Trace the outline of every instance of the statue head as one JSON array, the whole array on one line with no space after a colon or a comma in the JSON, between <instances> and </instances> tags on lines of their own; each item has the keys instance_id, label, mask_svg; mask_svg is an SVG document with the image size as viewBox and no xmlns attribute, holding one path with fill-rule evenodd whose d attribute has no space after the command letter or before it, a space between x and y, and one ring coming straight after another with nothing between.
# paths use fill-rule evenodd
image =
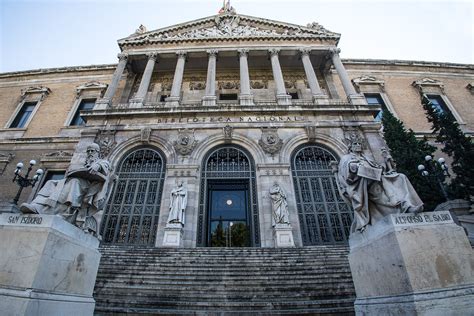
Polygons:
<instances>
[{"instance_id":1,"label":"statue head","mask_svg":"<svg viewBox=\"0 0 474 316\"><path fill-rule=\"evenodd\" d=\"M358 140L353 140L355 141L351 142L350 149L349 147L350 152L357 153L361 153L362 151L362 142L361 142Z\"/></svg>"},{"instance_id":2,"label":"statue head","mask_svg":"<svg viewBox=\"0 0 474 316\"><path fill-rule=\"evenodd\" d=\"M95 160L99 158L100 149L99 145L95 143L90 143L92 144L88 145L86 151L88 161L89 160Z\"/></svg>"}]
</instances>

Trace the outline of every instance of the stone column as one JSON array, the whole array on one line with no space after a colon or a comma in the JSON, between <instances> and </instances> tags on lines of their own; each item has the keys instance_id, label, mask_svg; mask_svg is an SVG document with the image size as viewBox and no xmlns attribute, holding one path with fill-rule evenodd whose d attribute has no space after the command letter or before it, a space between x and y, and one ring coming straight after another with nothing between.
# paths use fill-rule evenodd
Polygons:
<instances>
[{"instance_id":1,"label":"stone column","mask_svg":"<svg viewBox=\"0 0 474 316\"><path fill-rule=\"evenodd\" d=\"M346 70L342 63L339 55L340 51L339 47L330 49L332 62L340 79L349 102L355 105L365 105L367 104L364 96L359 95L355 90L350 80Z\"/></svg>"},{"instance_id":2,"label":"stone column","mask_svg":"<svg viewBox=\"0 0 474 316\"><path fill-rule=\"evenodd\" d=\"M208 60L207 80L206 83L205 95L202 100L202 104L205 106L216 106L216 93L215 89L216 79L216 62L218 50L212 49L207 51L208 55L209 55Z\"/></svg>"},{"instance_id":3,"label":"stone column","mask_svg":"<svg viewBox=\"0 0 474 316\"><path fill-rule=\"evenodd\" d=\"M327 96L323 94L320 87L313 67L310 58L311 49L302 48L300 49L301 57L305 72L308 83L310 89L312 94L313 100L316 104L320 104L319 100L327 100Z\"/></svg>"},{"instance_id":4,"label":"stone column","mask_svg":"<svg viewBox=\"0 0 474 316\"><path fill-rule=\"evenodd\" d=\"M271 56L271 62L273 75L277 91L276 90L277 103L280 105L291 105L291 97L286 92L284 80L282 73L278 55L280 51L279 49L270 49L269 52Z\"/></svg>"},{"instance_id":5,"label":"stone column","mask_svg":"<svg viewBox=\"0 0 474 316\"><path fill-rule=\"evenodd\" d=\"M183 76L187 53L184 51L179 51L175 53L177 54L178 58L173 79L171 94L166 100L166 106L174 107L175 106L179 106Z\"/></svg>"},{"instance_id":6,"label":"stone column","mask_svg":"<svg viewBox=\"0 0 474 316\"><path fill-rule=\"evenodd\" d=\"M106 108L111 105L113 97L114 96L123 73L126 66L128 58L128 54L124 53L120 53L122 54L118 54L119 62L115 71L113 75L112 80L107 89L105 93L103 98L97 101L94 110L101 110Z\"/></svg>"},{"instance_id":7,"label":"stone column","mask_svg":"<svg viewBox=\"0 0 474 316\"><path fill-rule=\"evenodd\" d=\"M249 73L248 64L248 60L247 60L249 49L245 48L237 50L239 54L240 68L240 94L239 98L240 102L240 105L254 105L253 101L253 97L251 93Z\"/></svg>"},{"instance_id":8,"label":"stone column","mask_svg":"<svg viewBox=\"0 0 474 316\"><path fill-rule=\"evenodd\" d=\"M154 52L152 53L147 53L148 59L147 63L137 92L134 98L130 102L131 107L136 106L142 106L146 98L146 97L152 76L153 71L156 61L158 54Z\"/></svg>"}]
</instances>

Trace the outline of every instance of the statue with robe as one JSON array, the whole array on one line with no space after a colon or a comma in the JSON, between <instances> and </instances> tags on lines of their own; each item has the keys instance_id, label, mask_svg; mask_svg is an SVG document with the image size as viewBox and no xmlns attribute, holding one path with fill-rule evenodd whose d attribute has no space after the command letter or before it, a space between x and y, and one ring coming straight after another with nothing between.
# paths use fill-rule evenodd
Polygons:
<instances>
[{"instance_id":1,"label":"statue with robe","mask_svg":"<svg viewBox=\"0 0 474 316\"><path fill-rule=\"evenodd\" d=\"M169 210L168 223L173 224L180 224L184 225L185 221L185 211L187 204L187 190L183 185L183 181L179 181L176 187L171 190L170 197L170 201L171 199Z\"/></svg>"},{"instance_id":2,"label":"statue with robe","mask_svg":"<svg viewBox=\"0 0 474 316\"><path fill-rule=\"evenodd\" d=\"M109 187L111 172L109 161L99 158L100 148L96 143L92 143L87 148L86 153L87 155L84 164L78 168L71 168L67 171L64 179L47 181L38 193L34 200L30 203L23 203L20 207L21 213L46 214L61 215L65 220L87 232L97 235L102 212L100 212L105 205Z\"/></svg>"},{"instance_id":3,"label":"statue with robe","mask_svg":"<svg viewBox=\"0 0 474 316\"><path fill-rule=\"evenodd\" d=\"M352 139L350 144L349 153L343 156L340 161L338 167L337 176L339 191L342 197L354 210L354 217L351 232L364 231L367 225L373 225L387 215L409 212L416 213L423 210L423 204L407 177L403 174L397 172L393 169L394 165L387 151L382 153L385 159L384 165L380 165L362 153L362 141L357 137Z\"/></svg>"},{"instance_id":4,"label":"statue with robe","mask_svg":"<svg viewBox=\"0 0 474 316\"><path fill-rule=\"evenodd\" d=\"M270 197L272 204L272 226L275 226L277 224L290 224L289 218L288 205L285 193L279 185L275 183L270 190Z\"/></svg>"}]
</instances>

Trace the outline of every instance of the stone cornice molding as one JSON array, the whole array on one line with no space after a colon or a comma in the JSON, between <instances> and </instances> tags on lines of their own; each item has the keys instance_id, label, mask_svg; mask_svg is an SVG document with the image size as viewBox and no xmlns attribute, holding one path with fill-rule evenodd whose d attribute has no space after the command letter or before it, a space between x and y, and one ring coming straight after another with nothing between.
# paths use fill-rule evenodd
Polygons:
<instances>
[{"instance_id":1,"label":"stone cornice molding","mask_svg":"<svg viewBox=\"0 0 474 316\"><path fill-rule=\"evenodd\" d=\"M353 84L355 85L359 93L360 93L360 87L363 85L378 85L382 91L383 92L385 92L385 81L383 80L378 79L374 76L366 75L362 75L362 76L352 79Z\"/></svg>"},{"instance_id":2,"label":"stone cornice molding","mask_svg":"<svg viewBox=\"0 0 474 316\"><path fill-rule=\"evenodd\" d=\"M421 79L420 79L413 82L412 85L413 86L418 89L420 93L425 93L426 88L429 87L434 87L439 88L442 94L445 94L444 85L444 83L438 80L426 77Z\"/></svg>"}]
</instances>

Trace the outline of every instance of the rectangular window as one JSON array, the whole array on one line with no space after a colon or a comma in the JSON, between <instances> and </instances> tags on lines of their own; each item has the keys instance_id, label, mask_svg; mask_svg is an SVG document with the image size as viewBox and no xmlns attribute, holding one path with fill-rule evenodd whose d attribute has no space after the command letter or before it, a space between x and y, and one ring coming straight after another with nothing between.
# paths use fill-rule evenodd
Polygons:
<instances>
[{"instance_id":1,"label":"rectangular window","mask_svg":"<svg viewBox=\"0 0 474 316\"><path fill-rule=\"evenodd\" d=\"M10 128L24 128L36 106L37 102L25 102L22 106L20 110L14 120L10 126Z\"/></svg>"},{"instance_id":2,"label":"rectangular window","mask_svg":"<svg viewBox=\"0 0 474 316\"><path fill-rule=\"evenodd\" d=\"M369 106L376 106L381 108L381 109L378 113L374 114L374 121L378 122L382 120L383 111L387 111L386 105L385 104L380 94L364 94L364 95Z\"/></svg>"},{"instance_id":3,"label":"rectangular window","mask_svg":"<svg viewBox=\"0 0 474 316\"><path fill-rule=\"evenodd\" d=\"M440 95L427 95L427 97L430 101L435 109L440 113L448 113L450 112L446 104Z\"/></svg>"},{"instance_id":4,"label":"rectangular window","mask_svg":"<svg viewBox=\"0 0 474 316\"><path fill-rule=\"evenodd\" d=\"M296 92L290 92L289 94L291 97L291 99L299 99L298 93Z\"/></svg>"},{"instance_id":5,"label":"rectangular window","mask_svg":"<svg viewBox=\"0 0 474 316\"><path fill-rule=\"evenodd\" d=\"M237 94L220 94L219 96L219 100L237 100L238 98Z\"/></svg>"},{"instance_id":6,"label":"rectangular window","mask_svg":"<svg viewBox=\"0 0 474 316\"><path fill-rule=\"evenodd\" d=\"M87 110L92 110L94 107L96 99L86 99L88 100L83 99L79 105L73 118L70 125L73 126L80 126L85 125L86 121L85 119L80 116L80 111Z\"/></svg>"},{"instance_id":7,"label":"rectangular window","mask_svg":"<svg viewBox=\"0 0 474 316\"><path fill-rule=\"evenodd\" d=\"M44 185L45 185L47 181L52 180L60 180L64 178L65 176L65 171L48 171L46 174L44 181L42 181L41 189Z\"/></svg>"}]
</instances>

